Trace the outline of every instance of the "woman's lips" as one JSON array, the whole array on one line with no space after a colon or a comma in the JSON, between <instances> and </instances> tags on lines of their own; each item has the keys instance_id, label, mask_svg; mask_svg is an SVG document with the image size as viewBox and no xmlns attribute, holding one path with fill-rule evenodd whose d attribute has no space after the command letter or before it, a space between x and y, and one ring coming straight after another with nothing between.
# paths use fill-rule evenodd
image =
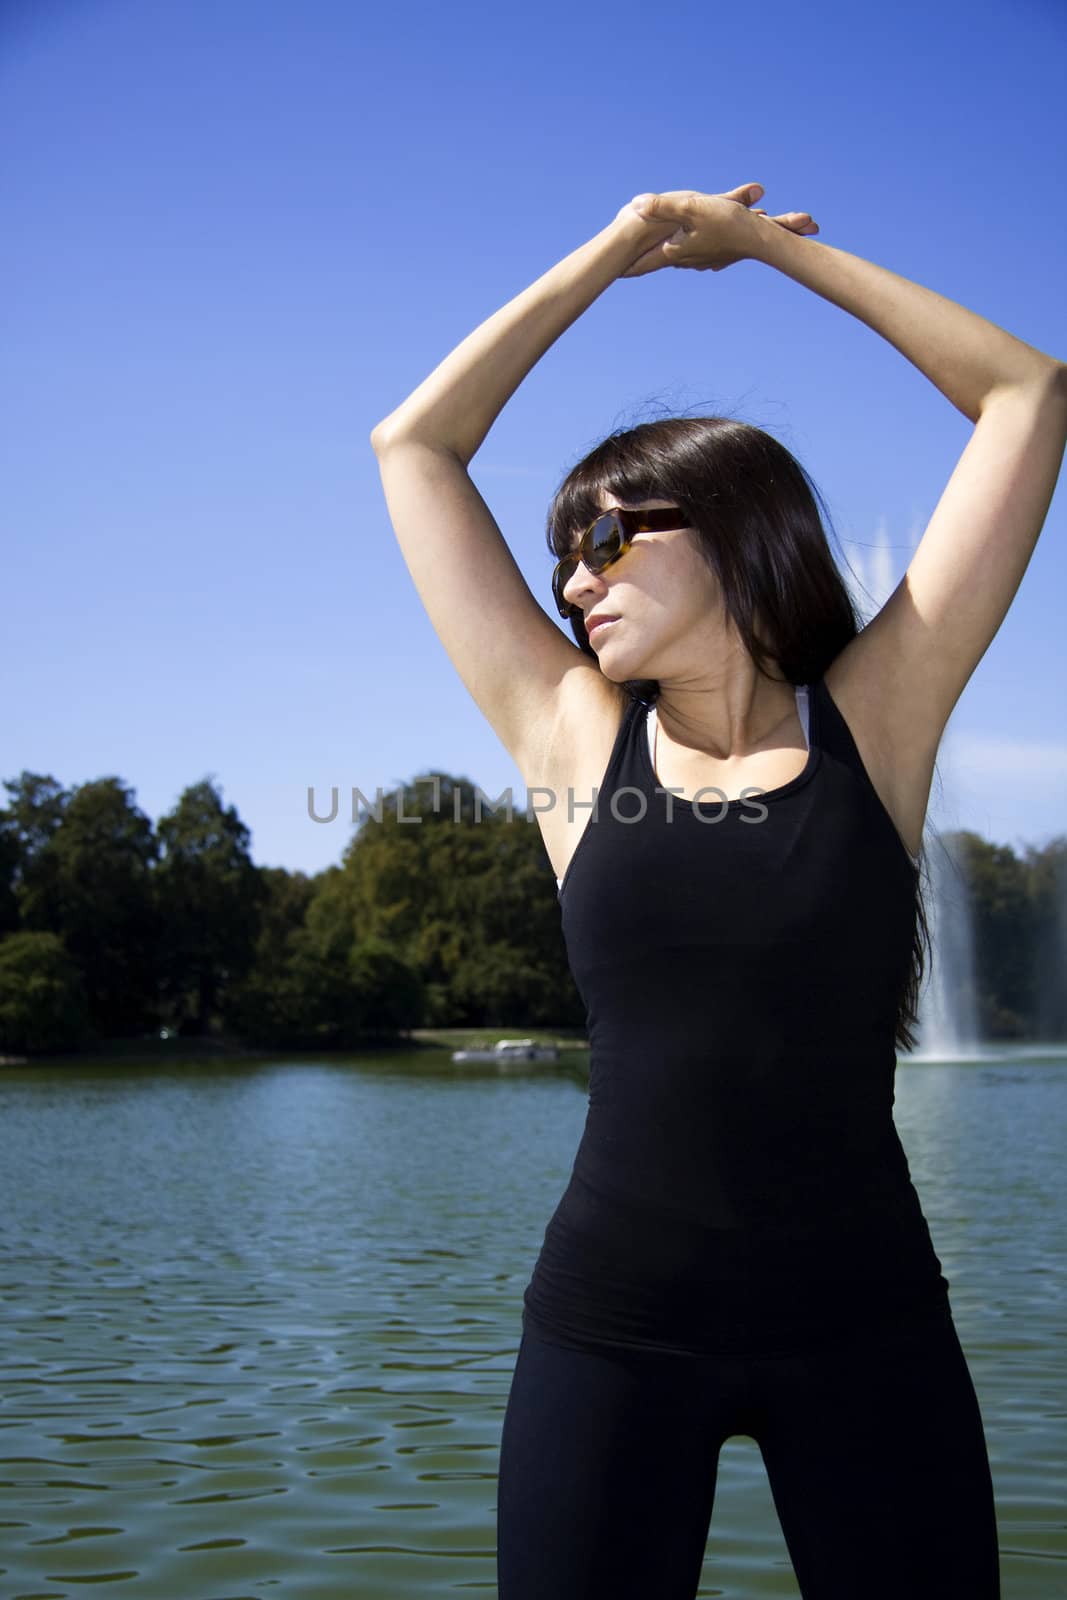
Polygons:
<instances>
[{"instance_id":1,"label":"woman's lips","mask_svg":"<svg viewBox=\"0 0 1067 1600\"><path fill-rule=\"evenodd\" d=\"M606 617L597 619L587 626L587 637L591 637L596 632L610 625L620 619L616 617Z\"/></svg>"}]
</instances>

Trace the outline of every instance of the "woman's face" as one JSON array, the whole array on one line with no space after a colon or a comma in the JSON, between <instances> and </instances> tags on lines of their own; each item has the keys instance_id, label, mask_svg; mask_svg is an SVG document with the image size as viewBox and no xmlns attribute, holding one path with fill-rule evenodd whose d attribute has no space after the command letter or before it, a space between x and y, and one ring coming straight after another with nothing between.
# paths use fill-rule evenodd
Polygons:
<instances>
[{"instance_id":1,"label":"woman's face","mask_svg":"<svg viewBox=\"0 0 1067 1600\"><path fill-rule=\"evenodd\" d=\"M623 555L598 575L580 564L564 588L564 599L580 608L587 627L600 616L618 619L589 633L589 643L605 676L617 682L658 679L662 682L691 676L699 663L706 665L720 653L713 648L726 642L726 617L719 583L702 555L693 528L639 532ZM672 505L670 500L648 499L630 503L605 492L600 510L657 508Z\"/></svg>"}]
</instances>

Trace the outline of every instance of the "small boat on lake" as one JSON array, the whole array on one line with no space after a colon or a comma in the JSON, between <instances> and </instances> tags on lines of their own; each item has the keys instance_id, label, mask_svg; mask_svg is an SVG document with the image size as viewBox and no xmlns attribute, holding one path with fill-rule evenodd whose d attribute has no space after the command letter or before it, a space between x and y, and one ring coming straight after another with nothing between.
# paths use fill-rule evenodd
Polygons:
<instances>
[{"instance_id":1,"label":"small boat on lake","mask_svg":"<svg viewBox=\"0 0 1067 1600\"><path fill-rule=\"evenodd\" d=\"M559 1052L557 1046L537 1044L533 1039L501 1039L490 1049L470 1049L452 1051L452 1062L494 1062L502 1066L513 1063L542 1062L558 1062Z\"/></svg>"}]
</instances>

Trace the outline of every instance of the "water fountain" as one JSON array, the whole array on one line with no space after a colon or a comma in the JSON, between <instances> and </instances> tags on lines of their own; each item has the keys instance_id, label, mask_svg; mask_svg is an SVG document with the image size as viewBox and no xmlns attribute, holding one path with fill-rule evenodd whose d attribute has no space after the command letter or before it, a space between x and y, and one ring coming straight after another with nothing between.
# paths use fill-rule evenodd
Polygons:
<instances>
[{"instance_id":1,"label":"water fountain","mask_svg":"<svg viewBox=\"0 0 1067 1600\"><path fill-rule=\"evenodd\" d=\"M929 872L926 905L932 947L929 968L920 996L917 1046L908 1059L973 1059L983 1056L978 1035L972 920L962 864L950 836L944 836L929 822L926 831L926 850Z\"/></svg>"},{"instance_id":2,"label":"water fountain","mask_svg":"<svg viewBox=\"0 0 1067 1600\"><path fill-rule=\"evenodd\" d=\"M939 809L932 793L924 839L928 878L924 883L926 911L932 950L920 995L916 1049L907 1055L908 1060L978 1059L989 1052L983 1050L978 1035L972 920L963 865L949 830L939 830L934 816ZM885 602L899 581L894 574L893 548L889 542L884 521L879 523L873 545L855 550L849 558L856 574L842 573L863 620L868 621ZM935 790L952 789L951 779L945 783L946 771L951 772L951 734L947 729L939 750Z\"/></svg>"}]
</instances>

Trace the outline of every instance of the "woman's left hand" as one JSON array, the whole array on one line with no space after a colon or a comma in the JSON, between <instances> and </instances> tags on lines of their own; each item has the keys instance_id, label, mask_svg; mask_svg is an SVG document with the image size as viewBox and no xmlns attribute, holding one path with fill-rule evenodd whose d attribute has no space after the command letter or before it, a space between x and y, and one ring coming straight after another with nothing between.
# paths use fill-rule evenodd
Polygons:
<instances>
[{"instance_id":1,"label":"woman's left hand","mask_svg":"<svg viewBox=\"0 0 1067 1600\"><path fill-rule=\"evenodd\" d=\"M660 235L619 277L640 276L667 266L719 271L758 252L760 234L755 231L770 223L802 236L818 233L818 225L808 213L790 212L771 217L763 210L749 210L764 193L760 184L746 184L718 196L688 190L638 195L619 214L635 213ZM674 231L664 239L662 229L673 222Z\"/></svg>"}]
</instances>

